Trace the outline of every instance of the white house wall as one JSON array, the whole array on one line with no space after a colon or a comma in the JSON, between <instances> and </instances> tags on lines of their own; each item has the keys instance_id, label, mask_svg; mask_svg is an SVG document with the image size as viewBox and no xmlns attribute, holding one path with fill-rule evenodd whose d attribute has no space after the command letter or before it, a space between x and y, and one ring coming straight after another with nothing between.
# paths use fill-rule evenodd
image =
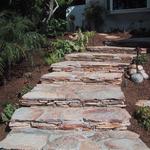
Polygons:
<instances>
[{"instance_id":1,"label":"white house wall","mask_svg":"<svg viewBox=\"0 0 150 150\"><path fill-rule=\"evenodd\" d=\"M105 32L110 31L115 29L119 29L127 31L135 29L143 28L150 29L150 0L148 0L148 6L149 8L145 10L147 11L132 12L128 12L112 13L109 11L106 17L104 26L102 28ZM83 13L84 15L85 7L88 6L90 3L90 1L98 1L96 0L86 0L86 5L83 5L73 6L69 8L69 14L70 14L74 15L76 19L75 20L75 25L81 27L85 25L85 19ZM98 0L103 7L107 8L107 0Z\"/></svg>"},{"instance_id":2,"label":"white house wall","mask_svg":"<svg viewBox=\"0 0 150 150\"><path fill-rule=\"evenodd\" d=\"M72 6L67 9L67 12L66 16L68 17L70 15L74 15L75 17L75 25L76 27L80 27L84 26L85 20L84 14L85 10L85 5L78 5L76 6Z\"/></svg>"}]
</instances>

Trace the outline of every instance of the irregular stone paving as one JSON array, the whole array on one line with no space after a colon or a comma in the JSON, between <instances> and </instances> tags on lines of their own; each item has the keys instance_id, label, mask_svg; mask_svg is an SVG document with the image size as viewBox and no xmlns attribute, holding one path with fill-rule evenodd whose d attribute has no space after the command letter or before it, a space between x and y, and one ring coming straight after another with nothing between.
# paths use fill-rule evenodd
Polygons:
<instances>
[{"instance_id":1,"label":"irregular stone paving","mask_svg":"<svg viewBox=\"0 0 150 150\"><path fill-rule=\"evenodd\" d=\"M28 93L24 95L20 101L23 106L31 106L29 107L23 107L16 110L11 120L9 125L12 130L5 139L0 144L0 149L34 150L150 150L140 139L138 135L127 130L127 128L130 124L130 119L131 117L125 109L125 97L121 89L121 83L124 70L129 64L136 52L133 48L111 47L92 47L87 49L93 52L71 54L66 56L66 60L75 60L73 61L65 61L51 65L51 70L54 72L41 76L41 84L39 84ZM143 50L143 54L147 51Z\"/></svg>"},{"instance_id":2,"label":"irregular stone paving","mask_svg":"<svg viewBox=\"0 0 150 150\"><path fill-rule=\"evenodd\" d=\"M35 87L28 93L24 95L22 101L21 99L21 104L29 106L34 105L40 105L61 106L75 107L90 106L105 106L110 105L124 107L125 103L124 105L125 98L120 86L118 85L110 85L94 84L74 83L65 82L65 83L58 84L60 83L50 84L39 84Z\"/></svg>"},{"instance_id":3,"label":"irregular stone paving","mask_svg":"<svg viewBox=\"0 0 150 150\"><path fill-rule=\"evenodd\" d=\"M126 47L122 47L108 46L88 46L87 49L88 51L95 52L107 53L112 54L122 53L123 54L136 54L137 53L135 49L135 48ZM147 50L144 48L142 48L142 53L146 53Z\"/></svg>"},{"instance_id":4,"label":"irregular stone paving","mask_svg":"<svg viewBox=\"0 0 150 150\"><path fill-rule=\"evenodd\" d=\"M120 85L122 81L122 73L103 73L99 71L95 72L84 72L74 71L72 72L54 72L47 74L43 75L41 78L42 83L46 83L49 84L47 83L62 82L68 82L66 81L73 82L78 82L91 83L95 83L110 84L114 84L114 85L118 84Z\"/></svg>"},{"instance_id":5,"label":"irregular stone paving","mask_svg":"<svg viewBox=\"0 0 150 150\"><path fill-rule=\"evenodd\" d=\"M111 131L113 130L105 131L71 131L47 130L43 130L27 128L23 129L17 128L18 129L13 129L9 135L4 141L0 143L0 147L2 147L6 149L11 149L9 148L24 150L149 150L145 144L139 139L139 135L129 131Z\"/></svg>"},{"instance_id":6,"label":"irregular stone paving","mask_svg":"<svg viewBox=\"0 0 150 150\"><path fill-rule=\"evenodd\" d=\"M107 73L109 72L122 73L124 72L124 68L128 66L130 64L128 63L119 63L113 62L115 63L111 62L102 62L86 61L66 61L57 63L51 65L51 70L57 72L63 71L67 72L78 71L90 71L88 72L96 71L107 72Z\"/></svg>"},{"instance_id":7,"label":"irregular stone paving","mask_svg":"<svg viewBox=\"0 0 150 150\"><path fill-rule=\"evenodd\" d=\"M136 104L136 106L142 107L146 107L146 106L150 107L150 100L139 100Z\"/></svg>"},{"instance_id":8,"label":"irregular stone paving","mask_svg":"<svg viewBox=\"0 0 150 150\"><path fill-rule=\"evenodd\" d=\"M99 53L86 52L84 53L79 53L67 54L65 57L66 60L71 61L77 60L80 61L89 61L104 62L117 62L126 63L128 62L129 64L136 55L134 54L115 54Z\"/></svg>"},{"instance_id":9,"label":"irregular stone paving","mask_svg":"<svg viewBox=\"0 0 150 150\"><path fill-rule=\"evenodd\" d=\"M76 129L74 130L80 129L84 130L97 129L125 129L130 125L129 118L130 120L130 116L128 113L125 109L117 108L109 108L105 107L93 108L95 107L89 108L81 108L83 107L77 108L59 108L57 107L54 109L50 107L30 107L28 108L25 107L18 109L12 117L12 119L10 125L11 128L16 127L32 127L46 129L52 129L69 130Z\"/></svg>"}]
</instances>

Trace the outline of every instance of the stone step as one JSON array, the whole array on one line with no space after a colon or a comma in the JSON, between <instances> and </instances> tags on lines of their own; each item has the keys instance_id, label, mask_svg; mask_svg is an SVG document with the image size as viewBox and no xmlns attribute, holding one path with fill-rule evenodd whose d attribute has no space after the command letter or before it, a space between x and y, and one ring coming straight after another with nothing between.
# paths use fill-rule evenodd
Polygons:
<instances>
[{"instance_id":1,"label":"stone step","mask_svg":"<svg viewBox=\"0 0 150 150\"><path fill-rule=\"evenodd\" d=\"M13 129L10 133L6 138L6 139L1 142L0 143L0 149L4 149L31 150L113 150L150 150L139 138L139 135L130 131L105 131L101 132L89 131L91 132L83 131L61 131L57 130L53 131L46 130L32 129Z\"/></svg>"},{"instance_id":2,"label":"stone step","mask_svg":"<svg viewBox=\"0 0 150 150\"><path fill-rule=\"evenodd\" d=\"M143 107L150 107L150 100L139 100L136 104L136 106Z\"/></svg>"},{"instance_id":3,"label":"stone step","mask_svg":"<svg viewBox=\"0 0 150 150\"><path fill-rule=\"evenodd\" d=\"M79 82L90 83L94 83L111 84L118 84L120 85L122 81L122 73L103 73L99 71L95 72L83 72L75 71L73 72L54 72L43 75L41 78L42 83L47 83L62 82L66 81L73 82Z\"/></svg>"},{"instance_id":4,"label":"stone step","mask_svg":"<svg viewBox=\"0 0 150 150\"><path fill-rule=\"evenodd\" d=\"M118 62L127 63L131 63L131 62L136 55L134 54L118 54L100 53L87 52L83 53L77 53L67 54L65 57L66 60L69 61L89 61L104 62Z\"/></svg>"},{"instance_id":5,"label":"stone step","mask_svg":"<svg viewBox=\"0 0 150 150\"><path fill-rule=\"evenodd\" d=\"M128 63L121 63L105 62L101 62L85 61L66 61L57 63L51 65L51 70L55 72L62 71L68 72L77 71L87 71L91 72L93 71L110 72L122 73L124 72L124 68L128 66L130 64Z\"/></svg>"},{"instance_id":6,"label":"stone step","mask_svg":"<svg viewBox=\"0 0 150 150\"><path fill-rule=\"evenodd\" d=\"M108 85L90 84L69 82L67 82L63 83L47 84L39 84L35 87L34 87L32 91L24 95L22 100L20 101L22 105L28 105L26 106L37 105L47 105L63 107L65 106L70 107L94 106L108 106L110 105L124 107L124 103L125 97L122 91L120 86L116 85Z\"/></svg>"},{"instance_id":7,"label":"stone step","mask_svg":"<svg viewBox=\"0 0 150 150\"><path fill-rule=\"evenodd\" d=\"M127 47L122 47L108 46L89 46L88 45L87 50L93 52L108 53L115 53L116 55L116 53L131 54L136 54L136 52L135 48ZM147 49L143 48L142 49L142 53L147 53Z\"/></svg>"},{"instance_id":8,"label":"stone step","mask_svg":"<svg viewBox=\"0 0 150 150\"><path fill-rule=\"evenodd\" d=\"M9 125L12 129L17 127L22 128L30 128L28 127L35 128L43 129L56 130L89 130L110 129L118 129L123 130L128 128L126 127L130 125L130 120L129 122L130 117L129 113L124 109L116 107L104 107L98 108L94 107L74 108L57 108L59 107L53 108L48 106L42 107L37 106L35 107L23 107L16 110L12 117L11 121Z\"/></svg>"}]
</instances>

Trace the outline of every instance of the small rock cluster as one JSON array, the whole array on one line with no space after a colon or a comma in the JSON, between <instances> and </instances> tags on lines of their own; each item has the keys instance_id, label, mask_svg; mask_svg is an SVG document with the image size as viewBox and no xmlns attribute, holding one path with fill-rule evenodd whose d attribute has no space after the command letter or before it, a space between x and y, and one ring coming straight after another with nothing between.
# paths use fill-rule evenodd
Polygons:
<instances>
[{"instance_id":1,"label":"small rock cluster","mask_svg":"<svg viewBox=\"0 0 150 150\"><path fill-rule=\"evenodd\" d=\"M136 83L141 83L145 80L144 79L146 80L149 79L149 76L145 71L142 65L131 64L129 67L129 75L132 81Z\"/></svg>"}]
</instances>

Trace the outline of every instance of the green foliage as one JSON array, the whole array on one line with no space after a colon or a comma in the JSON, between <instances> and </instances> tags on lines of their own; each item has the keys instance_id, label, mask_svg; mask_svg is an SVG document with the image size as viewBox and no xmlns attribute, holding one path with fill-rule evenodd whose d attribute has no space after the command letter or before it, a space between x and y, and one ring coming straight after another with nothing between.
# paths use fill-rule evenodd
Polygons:
<instances>
[{"instance_id":1,"label":"green foliage","mask_svg":"<svg viewBox=\"0 0 150 150\"><path fill-rule=\"evenodd\" d=\"M45 44L46 41L44 36L34 31L34 26L32 22L28 19L20 16L16 16L13 14L12 16L8 16L9 12L4 13L0 14L0 48L0 74L2 74L4 69L4 67L10 66L14 64L19 61L19 60L28 56L31 56L33 51L37 50L37 49L41 48L41 46Z\"/></svg>"},{"instance_id":2,"label":"green foliage","mask_svg":"<svg viewBox=\"0 0 150 150\"><path fill-rule=\"evenodd\" d=\"M67 22L65 20L61 19L54 19L54 18L50 20L48 26L48 35L53 36L62 36L66 30L67 26Z\"/></svg>"},{"instance_id":3,"label":"green foliage","mask_svg":"<svg viewBox=\"0 0 150 150\"><path fill-rule=\"evenodd\" d=\"M72 4L70 3L73 2L73 0L57 0L58 4L61 6Z\"/></svg>"},{"instance_id":4,"label":"green foliage","mask_svg":"<svg viewBox=\"0 0 150 150\"><path fill-rule=\"evenodd\" d=\"M65 54L68 54L74 52L78 52L85 51L85 48L88 42L89 38L91 38L96 33L92 32L88 32L82 33L80 29L78 33L77 32L78 39L74 41L67 40L63 40L59 39L51 43L53 51L52 52L48 52L44 57L45 62L49 65L52 65L50 64L55 63L59 61L63 58Z\"/></svg>"},{"instance_id":5,"label":"green foliage","mask_svg":"<svg viewBox=\"0 0 150 150\"><path fill-rule=\"evenodd\" d=\"M64 56L66 54L70 53L74 51L79 51L80 47L76 45L75 44L73 41L65 40L61 40L59 39L51 43L52 44L53 52L49 53L46 54L44 58L46 63L49 65L56 62L60 61Z\"/></svg>"},{"instance_id":6,"label":"green foliage","mask_svg":"<svg viewBox=\"0 0 150 150\"><path fill-rule=\"evenodd\" d=\"M4 70L3 60L0 56L0 78L3 74Z\"/></svg>"},{"instance_id":7,"label":"green foliage","mask_svg":"<svg viewBox=\"0 0 150 150\"><path fill-rule=\"evenodd\" d=\"M134 58L133 62L136 63L143 65L144 64L147 62L148 62L148 58L147 54L141 54L141 56L140 54L138 58L136 58L138 57Z\"/></svg>"},{"instance_id":8,"label":"green foliage","mask_svg":"<svg viewBox=\"0 0 150 150\"><path fill-rule=\"evenodd\" d=\"M76 46L77 44L80 48L81 53L83 51L85 51L85 49L88 43L90 38L92 38L95 34L95 32L91 31L93 32L84 32L83 34L79 28L78 36L78 40L76 42Z\"/></svg>"},{"instance_id":9,"label":"green foliage","mask_svg":"<svg viewBox=\"0 0 150 150\"><path fill-rule=\"evenodd\" d=\"M6 19L8 18L1 19L2 21L0 25L0 31L1 37L0 39L4 41L11 42L20 40L20 39L24 33L29 31L33 29L34 25L32 23L29 19L18 16L17 17L13 16L13 17Z\"/></svg>"},{"instance_id":10,"label":"green foliage","mask_svg":"<svg viewBox=\"0 0 150 150\"><path fill-rule=\"evenodd\" d=\"M150 107L146 106L147 107L142 107L138 108L138 109L135 114L135 116L138 121L146 130L150 130Z\"/></svg>"},{"instance_id":11,"label":"green foliage","mask_svg":"<svg viewBox=\"0 0 150 150\"><path fill-rule=\"evenodd\" d=\"M3 112L1 114L1 122L6 123L4 122L9 122L13 114L16 109L16 107L15 106L11 104L7 104L4 108Z\"/></svg>"},{"instance_id":12,"label":"green foliage","mask_svg":"<svg viewBox=\"0 0 150 150\"><path fill-rule=\"evenodd\" d=\"M32 90L33 88L34 87L28 84L24 86L21 91L19 95L19 97L21 97Z\"/></svg>"}]
</instances>

